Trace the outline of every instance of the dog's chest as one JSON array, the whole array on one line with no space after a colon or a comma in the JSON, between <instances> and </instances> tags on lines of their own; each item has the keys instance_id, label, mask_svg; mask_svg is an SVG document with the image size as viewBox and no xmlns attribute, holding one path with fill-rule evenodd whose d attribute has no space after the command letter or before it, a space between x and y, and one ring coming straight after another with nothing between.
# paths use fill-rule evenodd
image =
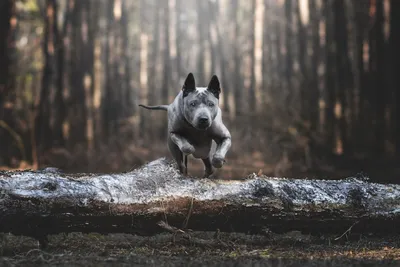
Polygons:
<instances>
[{"instance_id":1,"label":"dog's chest","mask_svg":"<svg viewBox=\"0 0 400 267\"><path fill-rule=\"evenodd\" d=\"M211 147L212 143L212 138L209 132L207 131L200 131L193 129L188 128L183 131L179 134L183 137L192 145L193 145L195 149L195 153L192 155L196 158L207 158L210 152Z\"/></svg>"},{"instance_id":2,"label":"dog's chest","mask_svg":"<svg viewBox=\"0 0 400 267\"><path fill-rule=\"evenodd\" d=\"M189 131L185 131L182 135L184 137L194 146L208 146L208 144L212 141L212 137L211 136L207 131L202 131L193 130Z\"/></svg>"}]
</instances>

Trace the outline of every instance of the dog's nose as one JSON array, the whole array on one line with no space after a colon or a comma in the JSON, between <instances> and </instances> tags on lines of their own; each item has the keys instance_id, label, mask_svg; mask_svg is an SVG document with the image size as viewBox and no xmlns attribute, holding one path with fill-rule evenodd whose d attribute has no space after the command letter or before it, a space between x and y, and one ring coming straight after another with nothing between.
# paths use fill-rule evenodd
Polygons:
<instances>
[{"instance_id":1,"label":"dog's nose","mask_svg":"<svg viewBox=\"0 0 400 267\"><path fill-rule=\"evenodd\" d=\"M207 124L209 120L208 117L201 117L200 119L199 117L199 122L202 124Z\"/></svg>"}]
</instances>

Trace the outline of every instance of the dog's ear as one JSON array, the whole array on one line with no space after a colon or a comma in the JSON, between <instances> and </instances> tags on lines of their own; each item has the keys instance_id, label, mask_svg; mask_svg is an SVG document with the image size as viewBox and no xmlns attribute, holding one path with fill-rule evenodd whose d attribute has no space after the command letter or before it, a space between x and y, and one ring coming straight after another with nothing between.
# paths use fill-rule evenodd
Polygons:
<instances>
[{"instance_id":1,"label":"dog's ear","mask_svg":"<svg viewBox=\"0 0 400 267\"><path fill-rule=\"evenodd\" d=\"M218 99L219 99L219 95L221 92L220 83L218 77L215 75L214 74L209 83L208 88L208 90Z\"/></svg>"},{"instance_id":2,"label":"dog's ear","mask_svg":"<svg viewBox=\"0 0 400 267\"><path fill-rule=\"evenodd\" d=\"M187 96L189 93L196 90L195 84L195 80L193 74L191 73L189 73L185 81L182 89L183 91L183 97Z\"/></svg>"}]
</instances>

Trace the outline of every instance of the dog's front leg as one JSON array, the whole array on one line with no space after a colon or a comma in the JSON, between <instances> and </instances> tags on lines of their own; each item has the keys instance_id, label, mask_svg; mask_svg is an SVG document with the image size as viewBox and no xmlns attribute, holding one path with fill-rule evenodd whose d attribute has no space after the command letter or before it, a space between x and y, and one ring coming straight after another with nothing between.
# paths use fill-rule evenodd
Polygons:
<instances>
[{"instance_id":1,"label":"dog's front leg","mask_svg":"<svg viewBox=\"0 0 400 267\"><path fill-rule=\"evenodd\" d=\"M178 134L174 133L170 133L171 140L174 142L185 155L190 155L194 153L195 151L195 150L194 146L189 143L187 139Z\"/></svg>"},{"instance_id":2,"label":"dog's front leg","mask_svg":"<svg viewBox=\"0 0 400 267\"><path fill-rule=\"evenodd\" d=\"M212 161L212 165L216 168L221 168L225 161L225 157L227 153L231 146L231 138L227 136L221 139L220 142L217 142L217 147L214 155Z\"/></svg>"}]
</instances>

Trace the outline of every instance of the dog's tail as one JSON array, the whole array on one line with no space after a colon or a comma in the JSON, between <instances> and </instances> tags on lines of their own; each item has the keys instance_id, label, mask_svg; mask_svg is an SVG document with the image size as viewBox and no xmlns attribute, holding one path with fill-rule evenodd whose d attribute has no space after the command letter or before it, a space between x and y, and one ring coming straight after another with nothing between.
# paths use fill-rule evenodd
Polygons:
<instances>
[{"instance_id":1,"label":"dog's tail","mask_svg":"<svg viewBox=\"0 0 400 267\"><path fill-rule=\"evenodd\" d=\"M148 106L140 104L139 105L139 106L147 109L154 110L168 110L168 105L164 105L152 106Z\"/></svg>"}]
</instances>

